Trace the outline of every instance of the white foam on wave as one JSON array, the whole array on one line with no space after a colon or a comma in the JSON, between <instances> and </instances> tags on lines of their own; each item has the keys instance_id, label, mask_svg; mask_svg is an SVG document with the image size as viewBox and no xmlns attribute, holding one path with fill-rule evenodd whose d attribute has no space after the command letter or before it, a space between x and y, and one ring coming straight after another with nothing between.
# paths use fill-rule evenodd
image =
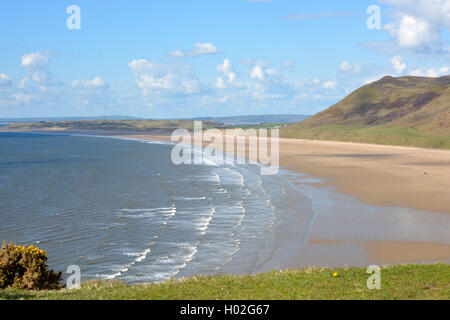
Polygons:
<instances>
[{"instance_id":1,"label":"white foam on wave","mask_svg":"<svg viewBox=\"0 0 450 320\"><path fill-rule=\"evenodd\" d=\"M243 199L239 202L240 204L239 206L242 211L242 214L241 214L239 219L237 223L232 229L232 234L236 228L237 229L241 224L242 226L243 221L245 217L246 211L243 205L244 203L244 199Z\"/></svg>"},{"instance_id":2,"label":"white foam on wave","mask_svg":"<svg viewBox=\"0 0 450 320\"><path fill-rule=\"evenodd\" d=\"M220 179L218 175L213 171L207 173L211 174L207 176L203 175L200 175L193 177L197 180L208 181L215 182L217 185L220 184Z\"/></svg>"},{"instance_id":3,"label":"white foam on wave","mask_svg":"<svg viewBox=\"0 0 450 320\"><path fill-rule=\"evenodd\" d=\"M174 197L171 199L176 200L188 200L186 201L193 200L205 200L208 198L204 197Z\"/></svg>"},{"instance_id":4,"label":"white foam on wave","mask_svg":"<svg viewBox=\"0 0 450 320\"><path fill-rule=\"evenodd\" d=\"M236 185L243 186L245 185L245 181L243 176L239 171L232 169L228 167L220 167L219 169L215 169L214 171L219 177L220 183L223 185Z\"/></svg>"},{"instance_id":5,"label":"white foam on wave","mask_svg":"<svg viewBox=\"0 0 450 320\"><path fill-rule=\"evenodd\" d=\"M138 212L148 212L161 211L170 210L173 208L171 207L163 207L159 208L149 208L131 209L121 209L121 211L126 212L131 212L129 213Z\"/></svg>"},{"instance_id":6,"label":"white foam on wave","mask_svg":"<svg viewBox=\"0 0 450 320\"><path fill-rule=\"evenodd\" d=\"M131 256L135 256L136 258L130 263L121 267L120 267L114 271L118 271L117 272L113 274L103 276L104 279L111 280L116 278L122 275L126 272L133 266L138 263L141 262L146 259L148 255L151 251L152 246L154 245L156 241L155 240L150 243L149 247L142 251L143 252L136 253L130 252L132 253L123 253L124 255Z\"/></svg>"},{"instance_id":7,"label":"white foam on wave","mask_svg":"<svg viewBox=\"0 0 450 320\"><path fill-rule=\"evenodd\" d=\"M184 255L182 257L183 262L182 263L178 268L176 274L180 272L194 257L198 250L198 246L199 242L197 242L193 244L188 243L182 247L187 250L187 253Z\"/></svg>"},{"instance_id":8,"label":"white foam on wave","mask_svg":"<svg viewBox=\"0 0 450 320\"><path fill-rule=\"evenodd\" d=\"M169 219L173 217L177 213L177 209L175 204L172 204L171 209L163 212L165 215L167 220L168 219Z\"/></svg>"},{"instance_id":9,"label":"white foam on wave","mask_svg":"<svg viewBox=\"0 0 450 320\"><path fill-rule=\"evenodd\" d=\"M163 266L164 271L158 271L152 273L150 278L154 281L159 282L167 280L172 278L176 276L180 271L186 267L189 262L193 259L198 250L199 241L193 243L187 243L189 242L181 243L166 243L172 246L183 251L180 253L177 249L177 252L160 258L157 263L159 266Z\"/></svg>"},{"instance_id":10,"label":"white foam on wave","mask_svg":"<svg viewBox=\"0 0 450 320\"><path fill-rule=\"evenodd\" d=\"M205 216L206 217L201 218L198 228L199 232L200 230L200 235L204 235L206 232L215 212L215 208L213 207L211 207L209 215Z\"/></svg>"},{"instance_id":11,"label":"white foam on wave","mask_svg":"<svg viewBox=\"0 0 450 320\"><path fill-rule=\"evenodd\" d=\"M123 213L131 213L124 216L132 218L150 218L157 217L159 213L160 214L164 216L168 219L172 217L176 214L177 210L175 204L172 204L171 207L150 208L130 209L121 209L120 211Z\"/></svg>"},{"instance_id":12,"label":"white foam on wave","mask_svg":"<svg viewBox=\"0 0 450 320\"><path fill-rule=\"evenodd\" d=\"M219 164L218 164L214 161L210 159L203 157L203 164L209 166L219 167Z\"/></svg>"}]
</instances>

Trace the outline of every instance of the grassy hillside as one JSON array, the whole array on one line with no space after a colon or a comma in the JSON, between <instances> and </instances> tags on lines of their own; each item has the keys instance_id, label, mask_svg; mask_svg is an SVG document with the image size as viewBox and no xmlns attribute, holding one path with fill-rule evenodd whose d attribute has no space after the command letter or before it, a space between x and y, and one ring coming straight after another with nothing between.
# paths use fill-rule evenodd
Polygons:
<instances>
[{"instance_id":1,"label":"grassy hillside","mask_svg":"<svg viewBox=\"0 0 450 320\"><path fill-rule=\"evenodd\" d=\"M138 120L131 119L127 120L94 120L72 121L46 121L22 123L15 123L8 126L8 129L46 130L55 129L61 129L68 130L72 129L81 130L119 130L128 131L157 132L170 132L176 129L183 129L192 130L194 121L192 120ZM203 121L203 129L222 126L223 125L212 121Z\"/></svg>"},{"instance_id":2,"label":"grassy hillside","mask_svg":"<svg viewBox=\"0 0 450 320\"><path fill-rule=\"evenodd\" d=\"M307 115L283 114L270 114L266 115L256 115L238 116L216 117L199 117L190 120L211 120L217 122L223 123L227 125L253 125L273 123L293 123L302 121L311 116Z\"/></svg>"},{"instance_id":3,"label":"grassy hillside","mask_svg":"<svg viewBox=\"0 0 450 320\"><path fill-rule=\"evenodd\" d=\"M182 299L193 300L209 299L230 300L255 299L259 300L298 299L450 299L450 281L449 264L433 264L431 265L401 265L381 267L381 290L369 290L366 285L369 276L366 272L366 268L340 268L336 269L318 268L313 268L264 273L251 276L204 276L191 278L180 281L168 281L160 284L130 285L120 282L105 282L97 281L84 283L80 290L28 291L10 289L0 290L0 299L71 299L78 300L95 299L129 299L178 300ZM337 271L337 276L332 276Z\"/></svg>"},{"instance_id":4,"label":"grassy hillside","mask_svg":"<svg viewBox=\"0 0 450 320\"><path fill-rule=\"evenodd\" d=\"M362 87L328 109L306 120L281 129L282 137L360 142L450 149L450 75L438 78L412 77L403 77L399 78L385 77L375 82Z\"/></svg>"}]
</instances>

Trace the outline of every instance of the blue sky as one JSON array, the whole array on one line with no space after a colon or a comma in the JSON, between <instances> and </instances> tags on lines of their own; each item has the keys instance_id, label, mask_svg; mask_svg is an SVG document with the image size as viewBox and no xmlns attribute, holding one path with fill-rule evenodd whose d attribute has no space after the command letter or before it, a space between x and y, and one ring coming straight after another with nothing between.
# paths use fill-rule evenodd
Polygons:
<instances>
[{"instance_id":1,"label":"blue sky","mask_svg":"<svg viewBox=\"0 0 450 320\"><path fill-rule=\"evenodd\" d=\"M373 0L369 1L231 0L100 1L25 1L17 0L0 3L0 117L92 116L97 115L130 115L151 118L166 118L200 116L283 113L313 114L334 104L358 87L387 75L441 76L450 73L450 0ZM68 30L66 22L70 15L65 11L71 4L80 7L80 29ZM380 8L381 29L369 29L366 23L370 15L366 11L371 4Z\"/></svg>"}]
</instances>

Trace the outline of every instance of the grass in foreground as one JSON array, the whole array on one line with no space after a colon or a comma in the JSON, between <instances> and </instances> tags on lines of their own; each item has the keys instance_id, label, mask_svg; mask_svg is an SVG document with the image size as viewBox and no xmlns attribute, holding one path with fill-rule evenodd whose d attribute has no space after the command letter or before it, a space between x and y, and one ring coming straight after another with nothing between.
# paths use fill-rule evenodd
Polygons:
<instances>
[{"instance_id":1,"label":"grass in foreground","mask_svg":"<svg viewBox=\"0 0 450 320\"><path fill-rule=\"evenodd\" d=\"M166 300L178 300L182 299L191 300L216 299L223 300L264 299L271 300L284 299L288 300L299 299L446 299L450 299L450 264L433 264L431 265L405 265L387 266L381 268L381 290L369 290L366 285L369 276L366 272L366 268L310 268L298 270L290 270L257 274L252 276L230 276L232 275L194 277L180 281L168 281L160 284L130 285L116 281L107 282L93 281L83 283L81 289L73 290L29 291L10 289L0 290L0 299L58 299L91 300L107 299L122 300L129 299ZM335 272L339 273L337 277L332 277Z\"/></svg>"}]
</instances>

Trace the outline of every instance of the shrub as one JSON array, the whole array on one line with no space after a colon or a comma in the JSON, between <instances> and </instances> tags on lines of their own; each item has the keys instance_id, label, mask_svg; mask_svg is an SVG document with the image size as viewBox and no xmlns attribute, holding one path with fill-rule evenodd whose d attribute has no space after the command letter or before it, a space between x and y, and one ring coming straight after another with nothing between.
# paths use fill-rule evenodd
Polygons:
<instances>
[{"instance_id":1,"label":"shrub","mask_svg":"<svg viewBox=\"0 0 450 320\"><path fill-rule=\"evenodd\" d=\"M11 287L19 289L37 290L46 289L59 289L63 287L62 280L62 273L49 270L46 264L47 260L47 253L37 248L32 245L28 247L22 246L15 246L12 242L8 244L5 240L0 252L0 289Z\"/></svg>"}]
</instances>

